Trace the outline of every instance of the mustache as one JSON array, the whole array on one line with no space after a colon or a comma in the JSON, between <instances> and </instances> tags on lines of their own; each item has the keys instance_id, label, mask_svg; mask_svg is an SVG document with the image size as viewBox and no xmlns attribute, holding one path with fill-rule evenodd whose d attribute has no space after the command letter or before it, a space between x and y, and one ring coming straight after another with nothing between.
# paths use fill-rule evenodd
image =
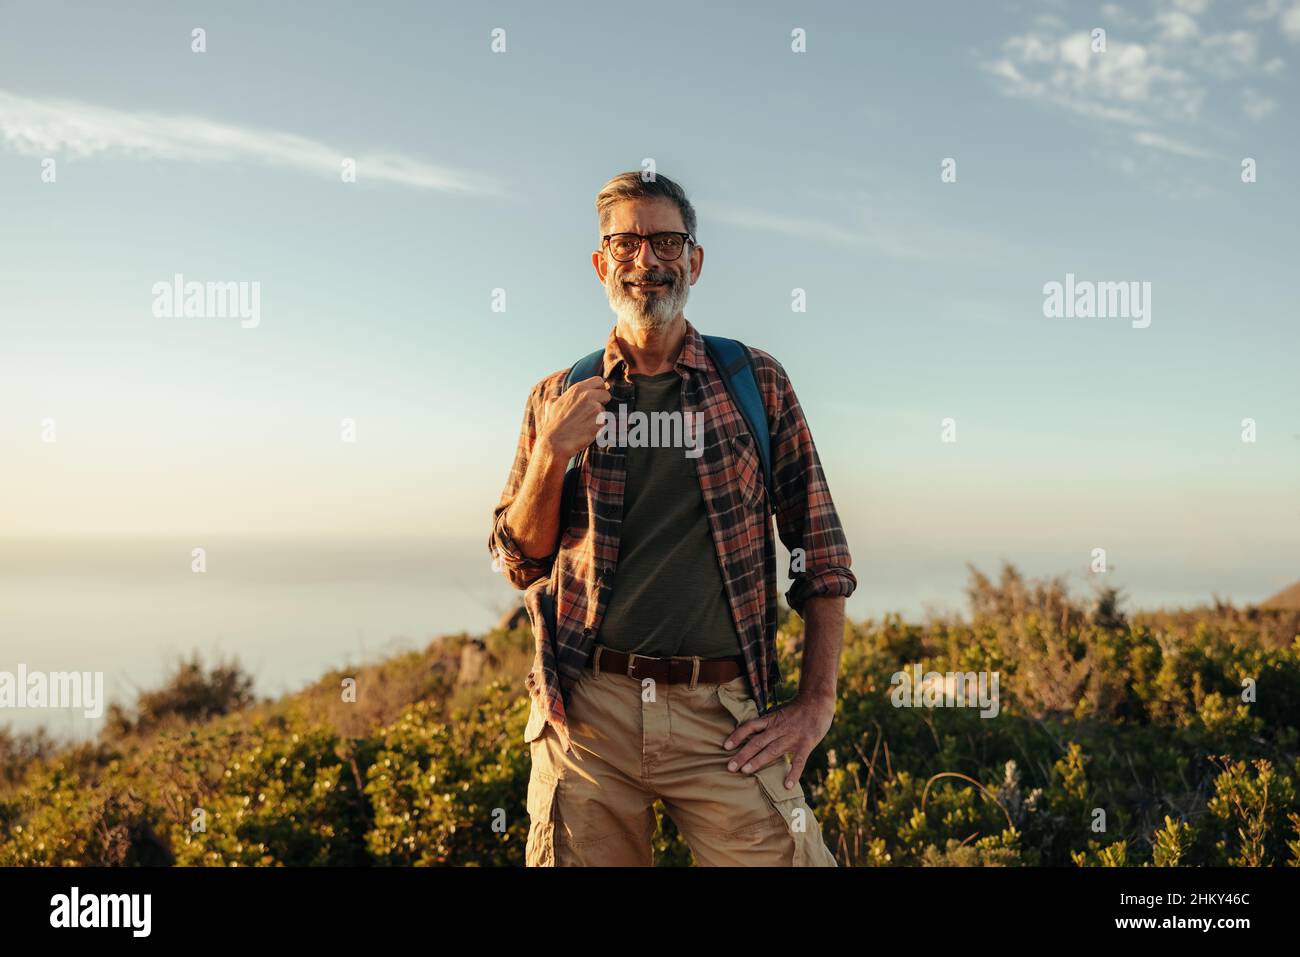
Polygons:
<instances>
[{"instance_id":1,"label":"mustache","mask_svg":"<svg viewBox=\"0 0 1300 957\"><path fill-rule=\"evenodd\" d=\"M662 282L676 285L677 280L676 274L664 272L663 273L651 271L639 274L626 274L618 280L623 283L630 282Z\"/></svg>"}]
</instances>

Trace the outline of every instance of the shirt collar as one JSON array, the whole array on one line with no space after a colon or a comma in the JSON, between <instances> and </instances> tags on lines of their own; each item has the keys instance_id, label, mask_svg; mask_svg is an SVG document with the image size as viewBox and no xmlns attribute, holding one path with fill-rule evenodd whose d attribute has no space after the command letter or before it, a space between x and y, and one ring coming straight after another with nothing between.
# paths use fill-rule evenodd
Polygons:
<instances>
[{"instance_id":1,"label":"shirt collar","mask_svg":"<svg viewBox=\"0 0 1300 957\"><path fill-rule=\"evenodd\" d=\"M685 320L685 336L680 353L676 361L676 366L702 371L708 369L703 339L689 320ZM621 366L626 370L630 370L630 363L623 351L616 335L617 326L611 331L606 343L603 362L603 377L609 382Z\"/></svg>"}]
</instances>

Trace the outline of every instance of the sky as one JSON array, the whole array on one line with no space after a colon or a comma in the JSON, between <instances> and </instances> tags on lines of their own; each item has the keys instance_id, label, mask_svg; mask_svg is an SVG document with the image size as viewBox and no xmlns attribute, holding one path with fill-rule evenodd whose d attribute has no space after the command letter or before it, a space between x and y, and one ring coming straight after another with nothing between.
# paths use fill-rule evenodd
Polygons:
<instances>
[{"instance_id":1,"label":"sky","mask_svg":"<svg viewBox=\"0 0 1300 957\"><path fill-rule=\"evenodd\" d=\"M763 347L786 367L812 428L861 581L850 614L959 603L968 560L991 571L1001 558L1087 586L1093 548L1106 548L1110 577L1142 605L1260 599L1300 578L1300 381L1297 377L1296 252L1300 0L1026 3L662 3L627 13L575 4L0 3L0 569L0 653L49 641L58 609L161 563L189 574L190 548L249 541L287 549L283 563L214 558L213 571L261 582L406 580L414 589L452 577L496 608L512 595L491 573L486 540L531 384L604 343L614 318L589 262L598 234L593 198L608 177L647 165L683 184L696 206L705 267L684 312L698 329ZM1150 283L1150 320L1044 316L1044 286L1076 280ZM258 284L258 318L157 316L155 284L186 281ZM466 626L489 609L431 603L401 627ZM367 625L380 639L396 627L380 615ZM204 633L181 622L174 642Z\"/></svg>"}]
</instances>

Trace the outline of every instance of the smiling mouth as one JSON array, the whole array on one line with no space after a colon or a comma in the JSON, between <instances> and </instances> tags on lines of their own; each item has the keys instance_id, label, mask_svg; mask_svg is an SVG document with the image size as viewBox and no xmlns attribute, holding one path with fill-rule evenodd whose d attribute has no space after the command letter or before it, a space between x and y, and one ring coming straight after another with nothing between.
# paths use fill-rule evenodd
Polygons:
<instances>
[{"instance_id":1,"label":"smiling mouth","mask_svg":"<svg viewBox=\"0 0 1300 957\"><path fill-rule=\"evenodd\" d=\"M635 288L648 289L659 289L666 288L668 284L666 282L654 281L630 281L625 283L626 286L630 286Z\"/></svg>"}]
</instances>

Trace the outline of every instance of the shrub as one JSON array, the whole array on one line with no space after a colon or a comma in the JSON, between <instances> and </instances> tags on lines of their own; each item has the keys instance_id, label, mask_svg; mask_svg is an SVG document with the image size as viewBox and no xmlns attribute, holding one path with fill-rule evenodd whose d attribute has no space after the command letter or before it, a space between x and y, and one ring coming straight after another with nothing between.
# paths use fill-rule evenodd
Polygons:
<instances>
[{"instance_id":1,"label":"shrub","mask_svg":"<svg viewBox=\"0 0 1300 957\"><path fill-rule=\"evenodd\" d=\"M529 699L504 683L493 682L480 702L443 722L433 704L421 701L408 708L398 721L381 731L375 758L368 771L365 793L374 808L374 825L365 841L375 863L395 865L522 865L529 820L525 805L529 769L528 748L522 738L529 711Z\"/></svg>"},{"instance_id":2,"label":"shrub","mask_svg":"<svg viewBox=\"0 0 1300 957\"><path fill-rule=\"evenodd\" d=\"M235 661L219 663L206 673L197 654L187 661L181 661L159 689L139 693L133 712L116 703L109 705L106 718L105 733L109 738L119 738L134 734L145 734L167 725L200 723L243 709L254 703L252 678Z\"/></svg>"},{"instance_id":3,"label":"shrub","mask_svg":"<svg viewBox=\"0 0 1300 957\"><path fill-rule=\"evenodd\" d=\"M96 788L87 787L79 774L60 763L37 769L18 797L0 803L0 866L93 866L160 865L173 863L165 838L160 837L160 815L138 795L129 780L119 775L116 763Z\"/></svg>"},{"instance_id":4,"label":"shrub","mask_svg":"<svg viewBox=\"0 0 1300 957\"><path fill-rule=\"evenodd\" d=\"M371 812L363 796L357 748L337 737L332 731L292 713L258 723L250 735L256 743L239 753L223 772L221 781L202 806L204 830L194 830L188 821L172 822L171 835L177 863L216 866L254 866L353 865L367 863L365 840Z\"/></svg>"}]
</instances>

